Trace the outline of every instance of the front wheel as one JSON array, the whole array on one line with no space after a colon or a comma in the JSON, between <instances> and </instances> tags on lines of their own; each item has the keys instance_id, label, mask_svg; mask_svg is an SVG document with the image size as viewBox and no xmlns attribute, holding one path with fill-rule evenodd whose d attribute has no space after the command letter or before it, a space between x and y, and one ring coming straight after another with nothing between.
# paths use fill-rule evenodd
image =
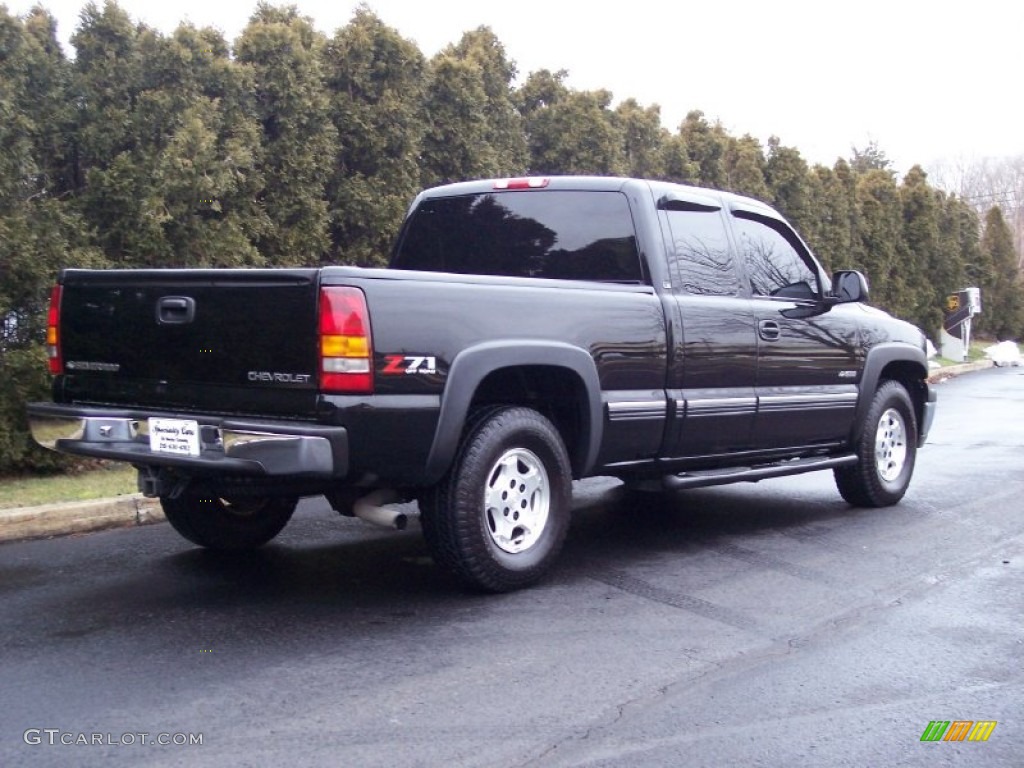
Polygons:
<instances>
[{"instance_id":1,"label":"front wheel","mask_svg":"<svg viewBox=\"0 0 1024 768\"><path fill-rule=\"evenodd\" d=\"M450 471L421 503L423 531L435 560L473 587L496 593L521 588L540 579L556 560L568 529L571 498L571 468L560 434L548 419L532 409L520 407L500 407L473 414Z\"/></svg>"},{"instance_id":2,"label":"front wheel","mask_svg":"<svg viewBox=\"0 0 1024 768\"><path fill-rule=\"evenodd\" d=\"M225 499L210 493L189 488L176 497L161 496L160 501L166 517L174 529L186 539L198 545L215 550L247 550L262 546L277 536L290 519L297 504L295 497L244 497Z\"/></svg>"},{"instance_id":3,"label":"front wheel","mask_svg":"<svg viewBox=\"0 0 1024 768\"><path fill-rule=\"evenodd\" d=\"M850 466L834 469L836 485L845 501L856 506L879 507L894 505L900 501L908 488L915 464L917 443L917 424L912 402L904 386L895 381L886 381L879 386L867 411L856 447L858 462Z\"/></svg>"}]
</instances>

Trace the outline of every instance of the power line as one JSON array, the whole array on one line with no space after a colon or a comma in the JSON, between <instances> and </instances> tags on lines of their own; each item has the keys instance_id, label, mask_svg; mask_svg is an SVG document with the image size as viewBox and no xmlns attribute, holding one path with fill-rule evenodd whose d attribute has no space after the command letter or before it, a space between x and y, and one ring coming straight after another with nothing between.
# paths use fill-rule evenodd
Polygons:
<instances>
[{"instance_id":1,"label":"power line","mask_svg":"<svg viewBox=\"0 0 1024 768\"><path fill-rule=\"evenodd\" d=\"M1016 201L1019 195L1019 190L1004 190L1002 191L984 193L980 193L969 195L960 195L965 200L971 202L989 199L998 199L1002 201Z\"/></svg>"}]
</instances>

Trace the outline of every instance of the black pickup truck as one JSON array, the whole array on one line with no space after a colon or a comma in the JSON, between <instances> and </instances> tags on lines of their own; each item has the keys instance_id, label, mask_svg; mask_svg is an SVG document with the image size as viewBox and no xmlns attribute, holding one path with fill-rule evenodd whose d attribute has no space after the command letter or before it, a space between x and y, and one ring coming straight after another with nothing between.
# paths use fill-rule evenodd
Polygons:
<instances>
[{"instance_id":1,"label":"black pickup truck","mask_svg":"<svg viewBox=\"0 0 1024 768\"><path fill-rule=\"evenodd\" d=\"M865 277L850 270L827 277L802 240L776 211L758 201L722 192L638 179L555 177L466 182L427 190L414 200L393 251L390 268L63 271L52 294L48 338L54 402L29 405L35 440L57 451L128 462L138 468L140 490L160 500L173 528L196 544L220 550L261 546L283 529L300 497L323 494L341 513L401 526L403 501L417 500L425 537L436 560L470 584L493 592L517 588L537 580L554 562L569 526L572 479L611 474L631 485L682 489L831 469L843 499L860 506L885 506L902 499L934 414L935 394L926 381L925 337L918 329L867 305Z\"/></svg>"}]
</instances>

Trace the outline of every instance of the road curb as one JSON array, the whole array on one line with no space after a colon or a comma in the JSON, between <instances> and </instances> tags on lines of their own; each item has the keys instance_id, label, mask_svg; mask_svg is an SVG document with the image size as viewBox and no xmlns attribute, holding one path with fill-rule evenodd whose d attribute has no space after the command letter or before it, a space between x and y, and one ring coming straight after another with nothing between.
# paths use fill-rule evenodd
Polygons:
<instances>
[{"instance_id":1,"label":"road curb","mask_svg":"<svg viewBox=\"0 0 1024 768\"><path fill-rule=\"evenodd\" d=\"M994 367L993 361L987 359L968 363L948 366L935 370L928 378L928 383L940 383L948 379L962 374Z\"/></svg>"},{"instance_id":2,"label":"road curb","mask_svg":"<svg viewBox=\"0 0 1024 768\"><path fill-rule=\"evenodd\" d=\"M164 521L165 517L157 500L145 498L140 493L121 497L0 510L0 542L12 541L94 531L113 528L153 524Z\"/></svg>"}]
</instances>

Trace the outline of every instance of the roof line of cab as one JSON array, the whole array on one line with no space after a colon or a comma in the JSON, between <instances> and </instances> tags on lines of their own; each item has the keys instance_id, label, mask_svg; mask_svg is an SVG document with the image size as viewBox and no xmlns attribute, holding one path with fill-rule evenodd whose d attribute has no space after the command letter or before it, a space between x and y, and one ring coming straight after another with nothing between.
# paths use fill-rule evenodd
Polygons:
<instances>
[{"instance_id":1,"label":"roof line of cab","mask_svg":"<svg viewBox=\"0 0 1024 768\"><path fill-rule=\"evenodd\" d=\"M613 191L626 191L630 186L643 185L650 189L657 199L665 194L698 203L713 201L728 210L743 209L773 218L779 218L778 212L762 201L722 190L692 186L673 182L614 176L554 175L495 178L450 183L426 189L419 194L418 199L498 192L523 193L564 190ZM506 186L511 180L529 180L543 181L543 185L521 187L510 189Z\"/></svg>"}]
</instances>

